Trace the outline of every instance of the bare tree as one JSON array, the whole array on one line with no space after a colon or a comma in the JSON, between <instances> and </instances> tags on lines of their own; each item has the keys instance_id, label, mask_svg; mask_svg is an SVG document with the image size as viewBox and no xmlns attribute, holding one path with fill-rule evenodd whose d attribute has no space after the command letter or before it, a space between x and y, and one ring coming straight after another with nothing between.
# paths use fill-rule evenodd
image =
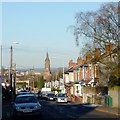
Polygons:
<instances>
[{"instance_id":1,"label":"bare tree","mask_svg":"<svg viewBox=\"0 0 120 120\"><path fill-rule=\"evenodd\" d=\"M88 37L89 43L92 43L93 47L93 48L98 47L102 49L104 52L105 47L104 46L111 43L115 46L118 46L119 41L119 35L118 37L119 32L118 27L119 27L118 20L118 14L120 13L118 5L118 3L109 3L101 6L101 7L98 11L92 12L81 12L77 13L75 18L76 22L76 25L73 26L74 34L76 38L77 45L79 45L80 36L84 36L87 40Z\"/></svg>"},{"instance_id":2,"label":"bare tree","mask_svg":"<svg viewBox=\"0 0 120 120\"><path fill-rule=\"evenodd\" d=\"M119 34L120 34L119 30L120 24L119 25L120 17L118 17L120 14L120 8L119 3L115 2L113 3L109 3L103 4L99 10L90 12L81 12L77 13L75 18L76 22L77 23L73 26L72 27L76 41L76 42L79 47L79 42L83 42L81 41L81 37L83 37L87 40L86 41L82 48L81 53L84 58L87 54L91 54L91 55L94 59L94 61L92 61L96 64L98 62L100 63L102 67L101 68L103 73L102 73L104 77L103 79L106 77L109 81L110 75L111 75L117 78L118 80L120 77L120 72L119 74L120 68L120 63L113 60L113 56L111 53L109 57L107 55L106 57L110 59L104 59L104 57L99 59L95 59L94 56L95 47L96 48L100 48L102 53L106 52L105 51L105 45L112 45L114 49L115 47L116 49L117 59L115 60L119 61L120 60L119 47L120 49ZM103 71L104 68L104 73Z\"/></svg>"}]
</instances>

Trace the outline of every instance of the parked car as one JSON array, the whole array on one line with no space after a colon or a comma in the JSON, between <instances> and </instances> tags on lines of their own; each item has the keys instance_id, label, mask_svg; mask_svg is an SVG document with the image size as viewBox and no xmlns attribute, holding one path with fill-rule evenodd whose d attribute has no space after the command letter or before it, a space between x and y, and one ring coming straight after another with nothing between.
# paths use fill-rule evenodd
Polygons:
<instances>
[{"instance_id":1,"label":"parked car","mask_svg":"<svg viewBox=\"0 0 120 120\"><path fill-rule=\"evenodd\" d=\"M49 100L53 100L54 101L56 97L54 93L51 93L47 94L47 95L46 99Z\"/></svg>"},{"instance_id":2,"label":"parked car","mask_svg":"<svg viewBox=\"0 0 120 120\"><path fill-rule=\"evenodd\" d=\"M35 93L35 94L37 98L41 98L42 94L40 89L39 91Z\"/></svg>"},{"instance_id":3,"label":"parked car","mask_svg":"<svg viewBox=\"0 0 120 120\"><path fill-rule=\"evenodd\" d=\"M62 93L58 93L56 96L56 102L67 102L67 98L66 94Z\"/></svg>"},{"instance_id":4,"label":"parked car","mask_svg":"<svg viewBox=\"0 0 120 120\"><path fill-rule=\"evenodd\" d=\"M20 95L16 96L16 99L13 105L13 111L14 109L13 116L16 117L14 116L19 116L34 115L40 115L41 111L41 105L35 95L31 94L27 94L25 95Z\"/></svg>"},{"instance_id":5,"label":"parked car","mask_svg":"<svg viewBox=\"0 0 120 120\"><path fill-rule=\"evenodd\" d=\"M46 100L47 94L51 93L51 88L42 88L41 91L42 95L41 93L41 96L44 100L45 98Z\"/></svg>"},{"instance_id":6,"label":"parked car","mask_svg":"<svg viewBox=\"0 0 120 120\"><path fill-rule=\"evenodd\" d=\"M18 92L17 95L17 96L20 95L30 94L34 94L35 93L24 91L20 91L22 92Z\"/></svg>"},{"instance_id":7,"label":"parked car","mask_svg":"<svg viewBox=\"0 0 120 120\"><path fill-rule=\"evenodd\" d=\"M45 91L44 90L41 94L42 99L47 99L47 94L49 94L49 93Z\"/></svg>"}]
</instances>

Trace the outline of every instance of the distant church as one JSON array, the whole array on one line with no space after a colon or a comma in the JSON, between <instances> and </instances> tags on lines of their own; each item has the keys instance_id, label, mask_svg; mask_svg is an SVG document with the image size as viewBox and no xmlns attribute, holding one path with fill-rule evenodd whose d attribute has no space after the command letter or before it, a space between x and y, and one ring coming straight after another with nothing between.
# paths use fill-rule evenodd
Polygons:
<instances>
[{"instance_id":1,"label":"distant church","mask_svg":"<svg viewBox=\"0 0 120 120\"><path fill-rule=\"evenodd\" d=\"M50 65L50 60L48 54L48 53L47 51L45 62L45 69L44 76L44 80L47 80L48 77L51 76Z\"/></svg>"}]
</instances>

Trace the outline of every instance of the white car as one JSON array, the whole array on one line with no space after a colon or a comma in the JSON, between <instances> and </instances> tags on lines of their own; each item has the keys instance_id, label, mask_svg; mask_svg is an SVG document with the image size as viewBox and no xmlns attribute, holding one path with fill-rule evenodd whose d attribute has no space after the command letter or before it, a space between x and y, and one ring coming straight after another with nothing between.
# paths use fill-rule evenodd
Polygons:
<instances>
[{"instance_id":1,"label":"white car","mask_svg":"<svg viewBox=\"0 0 120 120\"><path fill-rule=\"evenodd\" d=\"M16 98L15 102L13 106L14 111L13 116L17 116L32 115L39 115L41 112L41 106L38 100L35 95L31 94L28 94L24 95L20 95L16 96Z\"/></svg>"},{"instance_id":2,"label":"white car","mask_svg":"<svg viewBox=\"0 0 120 120\"><path fill-rule=\"evenodd\" d=\"M58 93L56 96L56 102L67 102L67 97L65 93Z\"/></svg>"}]
</instances>

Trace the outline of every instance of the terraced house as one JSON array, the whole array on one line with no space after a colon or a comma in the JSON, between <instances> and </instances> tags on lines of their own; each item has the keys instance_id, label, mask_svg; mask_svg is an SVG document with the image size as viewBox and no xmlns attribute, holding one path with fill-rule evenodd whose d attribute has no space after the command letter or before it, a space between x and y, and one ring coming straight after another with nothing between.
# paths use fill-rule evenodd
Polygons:
<instances>
[{"instance_id":1,"label":"terraced house","mask_svg":"<svg viewBox=\"0 0 120 120\"><path fill-rule=\"evenodd\" d=\"M81 59L83 58L79 57L78 56L77 63L74 63L73 60L70 60L69 64L69 68L68 69L65 73L64 77L66 89L67 93L69 97L68 98L73 101L87 102L87 97L93 97L93 95L98 94L102 94L103 90L103 89L97 91L93 93L92 92L90 93L89 91L85 93L83 89L84 88L88 86L95 88L102 87L108 87L108 83L110 76L110 72L108 74L108 70L110 71L113 72L110 69L106 69L106 63L108 68L108 63L113 63L117 64L118 62L117 50L116 49L118 48L115 48L111 45L105 45L105 51L102 55L101 52L102 51L98 48L95 48L94 52L94 56L93 56L89 54L86 55L86 59ZM106 93L107 95L107 91L103 91Z\"/></svg>"}]
</instances>

